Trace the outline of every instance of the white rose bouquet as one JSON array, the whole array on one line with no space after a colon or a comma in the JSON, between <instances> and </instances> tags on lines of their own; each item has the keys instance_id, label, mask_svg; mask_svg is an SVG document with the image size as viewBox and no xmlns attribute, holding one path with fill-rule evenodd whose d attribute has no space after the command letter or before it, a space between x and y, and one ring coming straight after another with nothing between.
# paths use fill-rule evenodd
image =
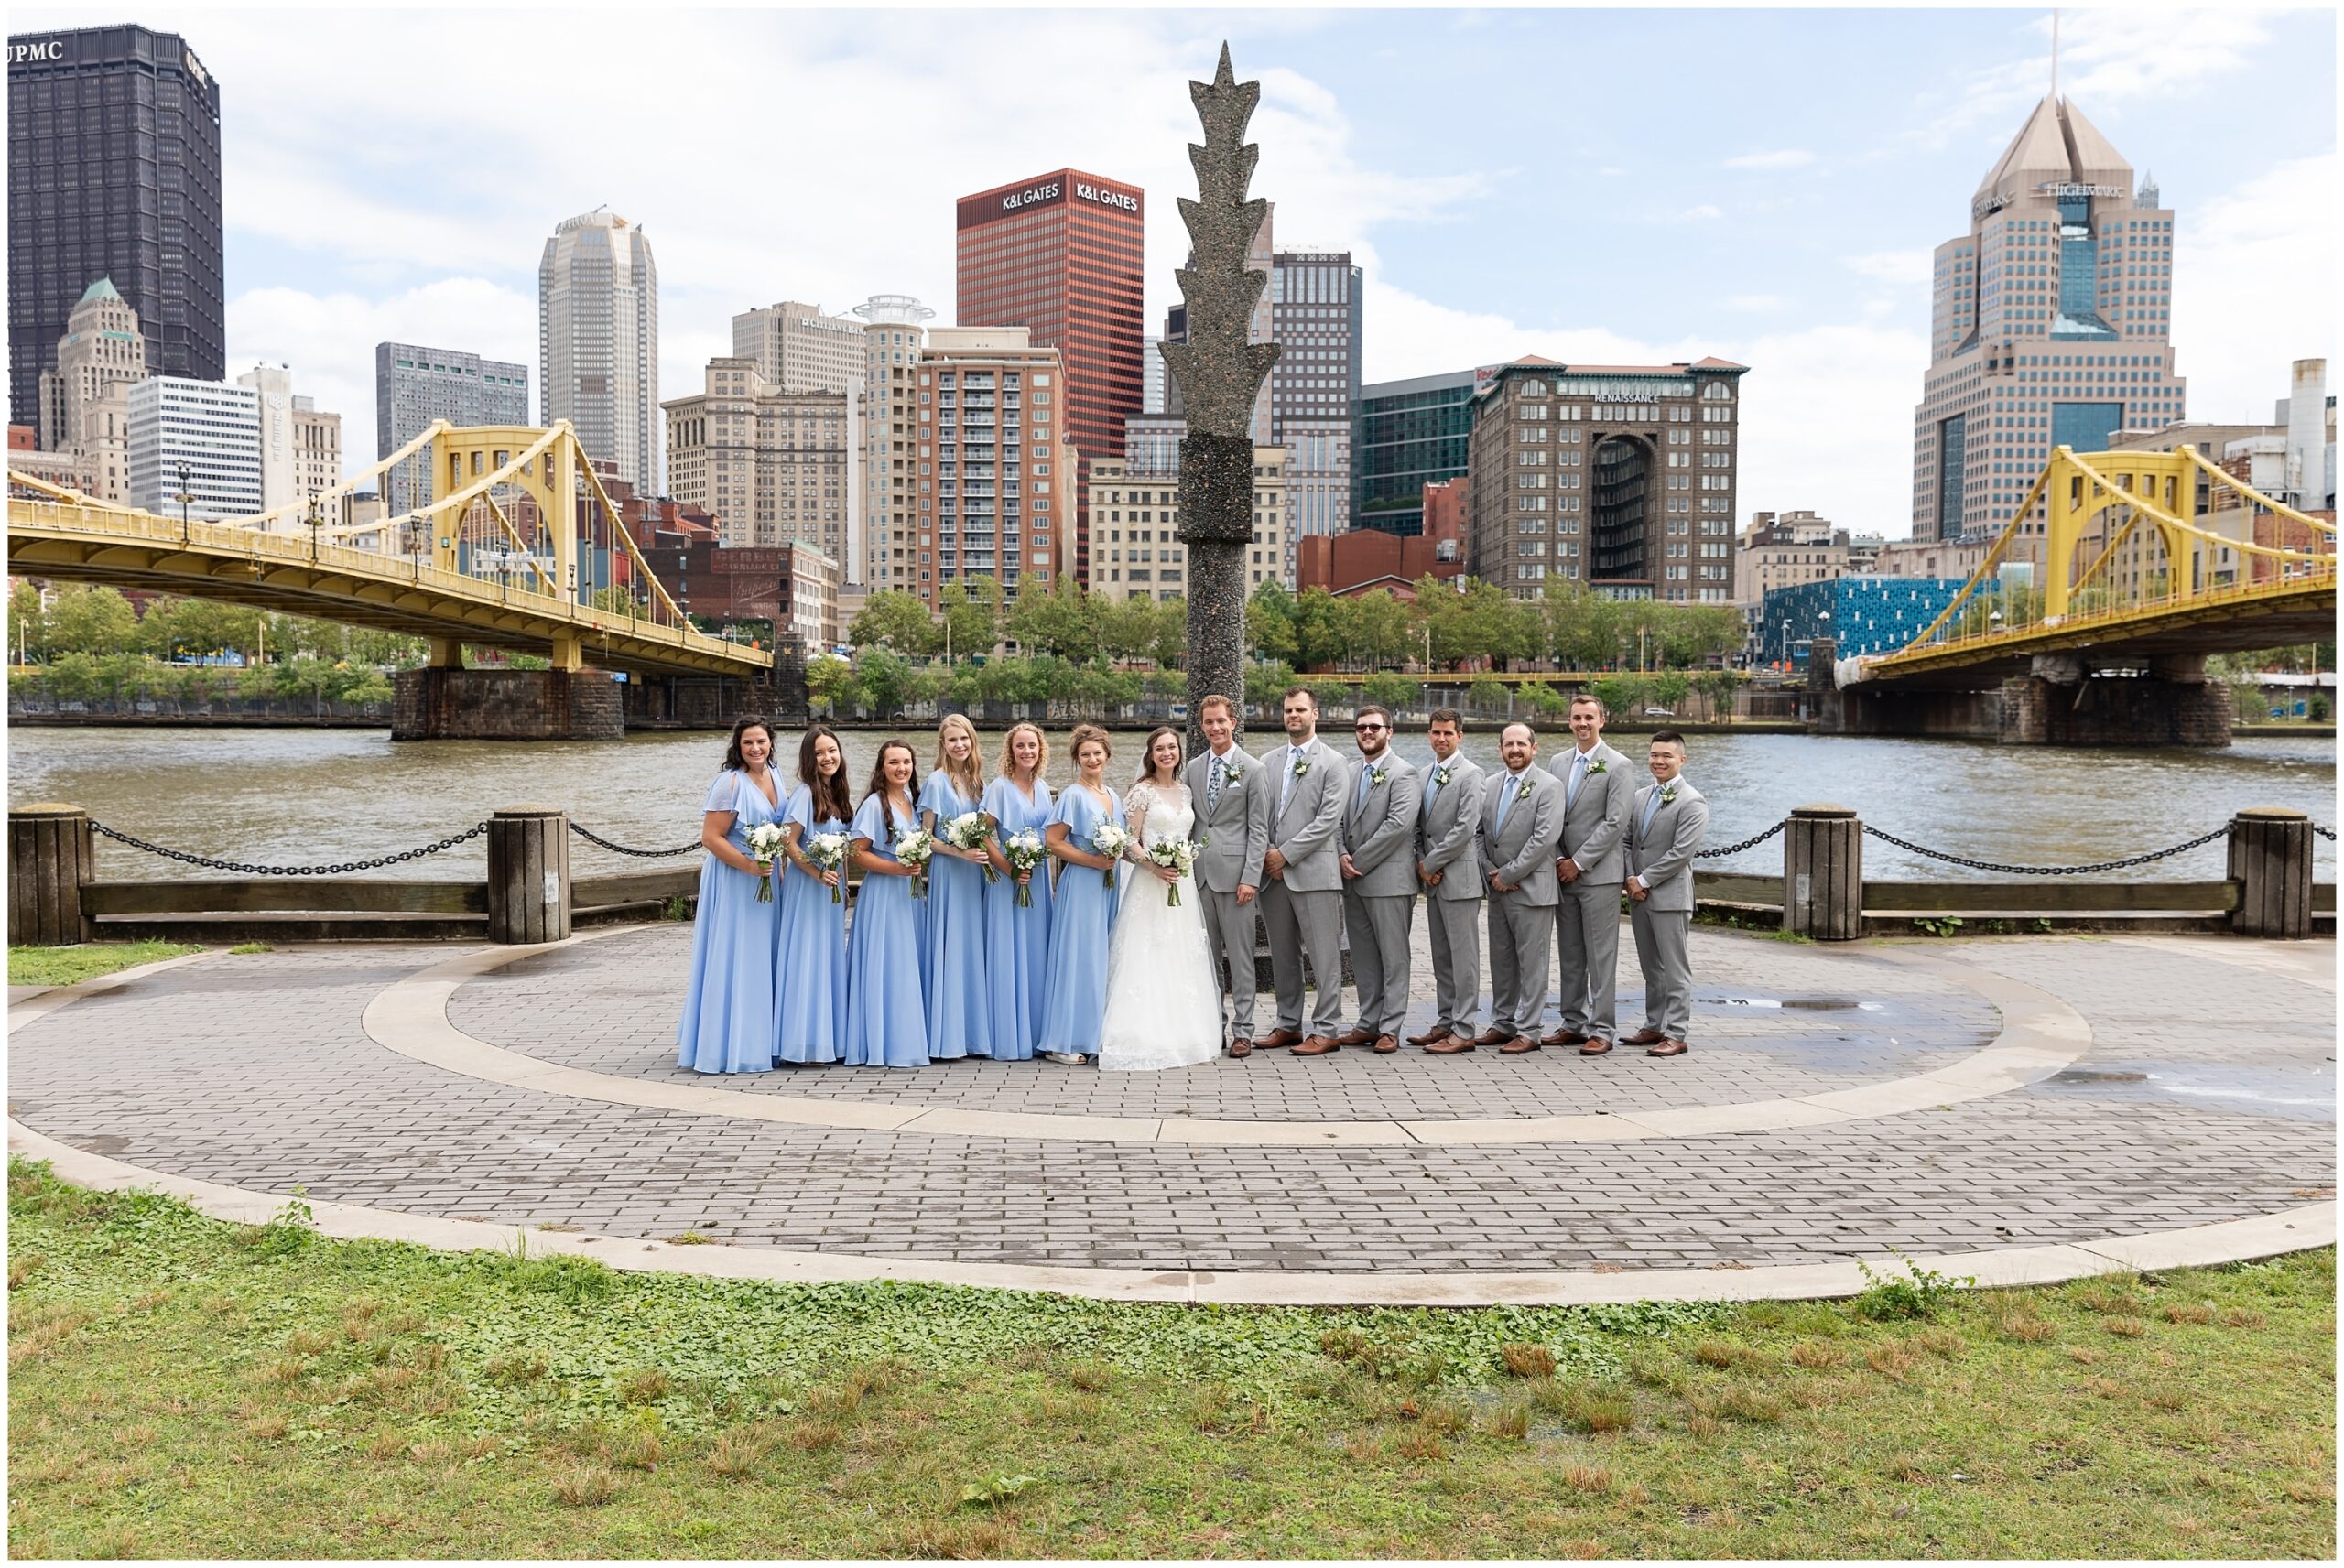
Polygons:
<instances>
[{"instance_id":1,"label":"white rose bouquet","mask_svg":"<svg viewBox=\"0 0 2344 1568\"><path fill-rule=\"evenodd\" d=\"M826 872L841 872L846 862L852 841L847 834L832 832L814 835L802 846L807 858ZM844 880L842 874L840 882L830 888L833 903L842 903Z\"/></svg>"},{"instance_id":2,"label":"white rose bouquet","mask_svg":"<svg viewBox=\"0 0 2344 1568\"><path fill-rule=\"evenodd\" d=\"M1041 836L1029 829L1010 837L1004 842L1004 852L1015 873L1024 879L1043 863L1047 854ZM1017 907L1031 907L1031 892L1030 880L1019 881L1015 901Z\"/></svg>"},{"instance_id":3,"label":"white rose bouquet","mask_svg":"<svg viewBox=\"0 0 2344 1568\"><path fill-rule=\"evenodd\" d=\"M1115 865L1132 841L1128 830L1113 822L1103 822L1093 831L1090 846L1092 851L1108 859L1110 863L1104 871L1104 887L1111 890L1117 886Z\"/></svg>"},{"instance_id":4,"label":"white rose bouquet","mask_svg":"<svg viewBox=\"0 0 2344 1568\"><path fill-rule=\"evenodd\" d=\"M915 828L904 833L894 844L894 853L897 860L912 870L912 896L917 899L925 899L928 890L927 869L932 858L934 844L933 837L928 831Z\"/></svg>"},{"instance_id":5,"label":"white rose bouquet","mask_svg":"<svg viewBox=\"0 0 2344 1568\"><path fill-rule=\"evenodd\" d=\"M969 812L954 817L944 825L943 836L948 845L966 852L982 852L993 837L993 826L981 812ZM982 866L987 882L998 882L999 871L987 860Z\"/></svg>"},{"instance_id":6,"label":"white rose bouquet","mask_svg":"<svg viewBox=\"0 0 2344 1568\"><path fill-rule=\"evenodd\" d=\"M749 849L758 870L757 903L773 903L772 868L783 847L785 831L780 824L768 822L753 827L746 835Z\"/></svg>"},{"instance_id":7,"label":"white rose bouquet","mask_svg":"<svg viewBox=\"0 0 2344 1568\"><path fill-rule=\"evenodd\" d=\"M1162 840L1147 849L1148 859L1157 865L1170 869L1184 878L1191 871L1199 849L1194 842L1185 838ZM1177 907L1181 902L1178 882L1167 884L1167 907Z\"/></svg>"}]
</instances>

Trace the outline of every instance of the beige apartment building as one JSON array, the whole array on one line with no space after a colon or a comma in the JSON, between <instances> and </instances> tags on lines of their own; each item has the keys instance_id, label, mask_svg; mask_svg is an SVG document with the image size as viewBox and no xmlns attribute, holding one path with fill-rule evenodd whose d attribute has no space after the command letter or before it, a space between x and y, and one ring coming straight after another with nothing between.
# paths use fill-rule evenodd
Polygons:
<instances>
[{"instance_id":1,"label":"beige apartment building","mask_svg":"<svg viewBox=\"0 0 2344 1568\"><path fill-rule=\"evenodd\" d=\"M841 589L841 604L859 600L872 591L909 585L910 579L898 583L895 574L909 563L910 542L917 531L917 492L915 487L917 406L912 395L928 323L936 313L908 295L875 295L853 310L863 322L865 351L863 419L863 493L859 515L860 535L851 537Z\"/></svg>"},{"instance_id":2,"label":"beige apartment building","mask_svg":"<svg viewBox=\"0 0 2344 1568\"><path fill-rule=\"evenodd\" d=\"M1471 514L1467 543L1470 573L1522 599L1540 597L1549 575L1579 581L1602 597L1720 603L1732 601L1739 444L1739 381L1749 368L1717 358L1660 366L1567 364L1530 355L1491 371L1472 396L1467 456Z\"/></svg>"},{"instance_id":3,"label":"beige apartment building","mask_svg":"<svg viewBox=\"0 0 2344 1568\"><path fill-rule=\"evenodd\" d=\"M56 369L39 373L40 449L70 458L85 483L79 488L100 499L126 503L129 498L127 391L148 375L145 341L136 315L110 281L102 277L87 289L68 318L67 331L58 343Z\"/></svg>"},{"instance_id":4,"label":"beige apartment building","mask_svg":"<svg viewBox=\"0 0 2344 1568\"><path fill-rule=\"evenodd\" d=\"M1069 568L1078 503L1078 456L1067 422L1067 382L1058 349L1034 346L1025 326L931 329L917 364L915 438L917 511L906 557L890 581L933 607L944 585L979 573L995 578L1013 597L1028 584L1046 591Z\"/></svg>"},{"instance_id":5,"label":"beige apartment building","mask_svg":"<svg viewBox=\"0 0 2344 1568\"><path fill-rule=\"evenodd\" d=\"M336 487L342 481L342 416L336 413L317 411L312 397L296 395L292 399L290 438L294 489L298 497L314 497Z\"/></svg>"},{"instance_id":6,"label":"beige apartment building","mask_svg":"<svg viewBox=\"0 0 2344 1568\"><path fill-rule=\"evenodd\" d=\"M1177 446L1167 462L1141 449L1123 460L1101 460L1091 464L1089 490L1092 533L1091 595L1119 602L1135 597L1165 600L1187 595L1186 548L1179 541ZM1286 565L1290 538L1289 448L1258 445L1254 449L1253 528L1246 562L1247 592L1271 580L1292 586Z\"/></svg>"},{"instance_id":7,"label":"beige apartment building","mask_svg":"<svg viewBox=\"0 0 2344 1568\"><path fill-rule=\"evenodd\" d=\"M751 360L767 385L783 392L825 391L849 393L866 375L865 322L850 317L824 315L818 305L788 300L732 317L732 358Z\"/></svg>"},{"instance_id":8,"label":"beige apartment building","mask_svg":"<svg viewBox=\"0 0 2344 1568\"><path fill-rule=\"evenodd\" d=\"M1735 602L1753 609L1761 604L1767 590L1814 581L1835 579L1856 572L1850 533L1807 509L1782 513L1756 512L1739 543L1735 558Z\"/></svg>"},{"instance_id":9,"label":"beige apartment building","mask_svg":"<svg viewBox=\"0 0 2344 1568\"><path fill-rule=\"evenodd\" d=\"M702 508L717 518L720 542L728 546L774 546L798 540L815 546L834 561L843 560L858 449L851 434L852 395L833 391L786 392L770 384L751 359L735 357L709 361L704 392L664 403L672 499Z\"/></svg>"}]
</instances>

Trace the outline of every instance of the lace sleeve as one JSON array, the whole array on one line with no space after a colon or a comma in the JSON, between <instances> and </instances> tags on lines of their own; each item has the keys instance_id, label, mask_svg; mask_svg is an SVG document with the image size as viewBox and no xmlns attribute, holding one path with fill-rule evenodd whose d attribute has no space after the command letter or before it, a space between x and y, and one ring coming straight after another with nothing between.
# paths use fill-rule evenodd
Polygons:
<instances>
[{"instance_id":1,"label":"lace sleeve","mask_svg":"<svg viewBox=\"0 0 2344 1568\"><path fill-rule=\"evenodd\" d=\"M1125 851L1126 858L1136 860L1144 853L1145 818L1159 797L1152 784L1142 782L1134 784L1124 798L1125 812L1131 840Z\"/></svg>"}]
</instances>

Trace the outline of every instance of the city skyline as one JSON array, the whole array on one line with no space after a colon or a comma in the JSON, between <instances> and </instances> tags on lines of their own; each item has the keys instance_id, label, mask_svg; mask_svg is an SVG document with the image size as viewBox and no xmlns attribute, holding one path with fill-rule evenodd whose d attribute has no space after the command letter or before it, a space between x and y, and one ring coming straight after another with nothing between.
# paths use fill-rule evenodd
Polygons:
<instances>
[{"instance_id":1,"label":"city skyline","mask_svg":"<svg viewBox=\"0 0 2344 1568\"><path fill-rule=\"evenodd\" d=\"M1278 202L1279 244L1350 248L1366 273L1364 380L1387 382L1536 354L1575 362L1662 362L1715 353L1750 365L1742 511L1811 507L1852 526L1902 534L1910 515L1912 386L1929 361L1929 254L1961 201L2050 84L2048 12L1104 13L1057 18L825 13L669 13L658 51L605 48L619 16L580 12L542 36L528 15L485 14L480 48L429 67L451 88L447 107L429 110L396 86L410 56L421 70L432 33L388 13L339 13L291 35L261 18L156 5L137 19L187 34L222 85L231 364L288 362L323 408L366 409L376 341L437 341L534 364L535 260L552 222L604 202L643 224L661 251L663 380L691 386L741 311L787 297L841 311L874 292L906 292L950 315L953 198L1049 167L1100 168L1156 198L1146 238L1146 319L1159 320L1186 243L1164 202L1188 190L1187 80L1205 74L1221 37L1264 86L1256 189ZM2176 212L2173 341L2188 372L2193 415L2264 418L2294 358L2333 355L2331 205L2299 197L2334 182L2332 16L2205 12L2067 15L2059 86L2163 188ZM741 107L689 85L711 147L737 113L853 127L836 160L801 162L787 202L742 203L737 168L716 157L677 168L629 115L544 122L509 91L513 58L652 103L672 61L722 59L772 88ZM1586 72L1562 118L1510 108L1557 66L1633 45L1664 51L1693 112L1663 114L1620 72ZM316 54L347 44L375 66L358 75L316 70ZM1004 113L999 95L1021 75L1054 83L1026 110ZM80 23L52 7L21 14L20 33ZM2291 308L2233 320L2236 298L2291 299ZM1436 104L1499 103L1492 124ZM2253 124L2222 111L2252 85ZM884 117L843 110L893 93Z\"/></svg>"}]
</instances>

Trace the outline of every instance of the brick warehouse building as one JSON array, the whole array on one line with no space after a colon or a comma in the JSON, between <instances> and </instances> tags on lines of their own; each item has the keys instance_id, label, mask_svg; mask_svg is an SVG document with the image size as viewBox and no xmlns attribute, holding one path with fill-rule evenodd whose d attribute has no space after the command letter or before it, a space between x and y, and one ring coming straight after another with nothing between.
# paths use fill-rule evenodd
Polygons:
<instances>
[{"instance_id":1,"label":"brick warehouse building","mask_svg":"<svg viewBox=\"0 0 2344 1568\"><path fill-rule=\"evenodd\" d=\"M1125 419L1143 411L1144 196L1139 188L1068 168L960 198L957 203L956 321L962 327L1027 327L1032 346L1057 348L1065 362L1067 430L1080 456L1071 563L1080 581L1089 580L1089 517L1083 503L1090 461L1123 456Z\"/></svg>"}]
</instances>

